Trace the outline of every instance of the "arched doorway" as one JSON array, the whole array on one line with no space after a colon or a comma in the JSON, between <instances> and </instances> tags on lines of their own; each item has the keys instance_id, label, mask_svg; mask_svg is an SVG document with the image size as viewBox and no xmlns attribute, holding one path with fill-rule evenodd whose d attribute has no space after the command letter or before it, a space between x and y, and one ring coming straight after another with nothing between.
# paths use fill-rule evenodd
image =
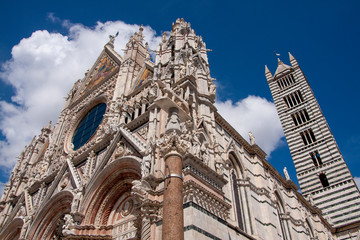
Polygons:
<instances>
[{"instance_id":1,"label":"arched doorway","mask_svg":"<svg viewBox=\"0 0 360 240\"><path fill-rule=\"evenodd\" d=\"M41 239L45 240L62 239L62 228L64 224L64 216L70 212L71 208L71 203L73 198L73 194L68 191L62 191L53 196L53 197L43 204L42 210L35 216L32 226L28 234L28 239Z\"/></svg>"},{"instance_id":2,"label":"arched doorway","mask_svg":"<svg viewBox=\"0 0 360 240\"><path fill-rule=\"evenodd\" d=\"M135 222L136 218L135 207L136 202L131 195L132 181L140 179L141 170L140 159L133 156L127 156L113 161L93 178L86 189L84 200L80 207L80 210L85 216L81 225L95 225L102 231L88 229L79 231L76 233L79 235L109 235L114 238L125 239L135 238L137 231Z\"/></svg>"}]
</instances>

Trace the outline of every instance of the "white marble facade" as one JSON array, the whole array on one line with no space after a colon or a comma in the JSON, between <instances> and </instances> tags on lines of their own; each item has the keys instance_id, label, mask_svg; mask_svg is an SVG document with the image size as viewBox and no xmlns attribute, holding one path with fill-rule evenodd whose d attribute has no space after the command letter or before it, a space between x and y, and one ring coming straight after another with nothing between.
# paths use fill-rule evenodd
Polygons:
<instances>
[{"instance_id":1,"label":"white marble facade","mask_svg":"<svg viewBox=\"0 0 360 240\"><path fill-rule=\"evenodd\" d=\"M205 43L183 19L176 19L169 36L165 32L156 52L155 63L151 61L147 43L143 43L142 28L130 38L123 56L114 51L113 44L116 39L112 36L92 68L83 79L77 81L69 93L64 107L56 124L44 127L41 132L22 152L10 178L0 202L0 239L161 239L162 225L162 205L164 188L164 174L167 170L164 161L164 155L174 144L182 151L183 175L184 239L293 239L336 239L335 230L322 216L320 210L300 194L297 187L290 179L286 179L267 162L265 154L251 136L250 143L219 115L214 105L216 88L210 73ZM107 105L103 117L92 113L95 108L98 113L103 103ZM94 120L94 126L82 127L84 118ZM170 109L177 109L177 118L169 117Z\"/></svg>"}]
</instances>

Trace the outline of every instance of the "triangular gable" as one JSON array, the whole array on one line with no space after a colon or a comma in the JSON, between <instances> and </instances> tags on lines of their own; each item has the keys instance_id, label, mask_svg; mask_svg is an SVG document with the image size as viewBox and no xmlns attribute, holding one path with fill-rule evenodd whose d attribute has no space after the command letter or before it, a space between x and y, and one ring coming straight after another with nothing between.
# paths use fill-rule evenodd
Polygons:
<instances>
[{"instance_id":1,"label":"triangular gable","mask_svg":"<svg viewBox=\"0 0 360 240\"><path fill-rule=\"evenodd\" d=\"M80 83L79 89L76 90L76 98L79 98L85 95L89 92L94 90L104 82L109 79L117 73L118 73L121 61L121 59L117 59L113 54L108 54L105 48L104 49L91 69L86 75L85 77Z\"/></svg>"},{"instance_id":2,"label":"triangular gable","mask_svg":"<svg viewBox=\"0 0 360 240\"><path fill-rule=\"evenodd\" d=\"M124 128L120 126L119 127L119 131L117 132L110 145L107 147L103 157L100 161L100 162L96 164L96 168L94 172L94 176L95 176L100 173L103 168L107 165L110 159L118 148L119 148L118 143L122 141L122 142L126 143L126 147L128 147L128 149L133 151L132 155L138 156L141 157L141 156L145 151L145 147L140 138L135 134Z\"/></svg>"},{"instance_id":3,"label":"triangular gable","mask_svg":"<svg viewBox=\"0 0 360 240\"><path fill-rule=\"evenodd\" d=\"M110 57L111 56L105 56L108 54L104 54L104 55L100 62L98 62L96 67L94 68L92 72L88 74L90 76L89 77L85 83L85 87L82 92L81 95L82 95L88 91L93 89L93 88L104 80L105 80L112 76L118 71L119 67Z\"/></svg>"},{"instance_id":4,"label":"triangular gable","mask_svg":"<svg viewBox=\"0 0 360 240\"><path fill-rule=\"evenodd\" d=\"M149 66L146 63L145 65L141 70L138 75L138 76L134 82L133 90L135 90L139 88L146 82L153 77L153 69Z\"/></svg>"},{"instance_id":5,"label":"triangular gable","mask_svg":"<svg viewBox=\"0 0 360 240\"><path fill-rule=\"evenodd\" d=\"M195 131L199 132L203 132L203 134L207 142L210 142L208 143L213 144L213 139L211 139L207 125L203 118L200 118L202 119L198 122L197 126L197 130Z\"/></svg>"}]
</instances>

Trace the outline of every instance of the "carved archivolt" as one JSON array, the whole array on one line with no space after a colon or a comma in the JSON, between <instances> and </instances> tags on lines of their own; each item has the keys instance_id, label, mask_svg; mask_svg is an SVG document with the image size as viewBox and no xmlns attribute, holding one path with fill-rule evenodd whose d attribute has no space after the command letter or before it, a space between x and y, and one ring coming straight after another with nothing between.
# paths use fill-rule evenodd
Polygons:
<instances>
[{"instance_id":1,"label":"carved archivolt","mask_svg":"<svg viewBox=\"0 0 360 240\"><path fill-rule=\"evenodd\" d=\"M5 228L1 229L6 231L1 231L0 238L0 239L5 240L9 240L18 239L22 236L21 232L24 222L21 218L16 218Z\"/></svg>"},{"instance_id":2,"label":"carved archivolt","mask_svg":"<svg viewBox=\"0 0 360 240\"><path fill-rule=\"evenodd\" d=\"M134 157L123 157L110 163L98 174L89 182L89 186L86 187L86 193L79 209L85 216L83 223L84 225L95 224L106 225L108 221L111 211L119 198L124 194L131 191L130 190L132 186L131 182L136 179L140 179L140 162L134 159Z\"/></svg>"},{"instance_id":3,"label":"carved archivolt","mask_svg":"<svg viewBox=\"0 0 360 240\"><path fill-rule=\"evenodd\" d=\"M30 239L53 239L55 234L62 234L56 231L62 229L58 229L59 224L63 219L64 215L70 213L72 198L73 200L73 195L68 191L64 191L57 194L51 199L44 204L41 210L35 217L31 225L31 228L26 236Z\"/></svg>"}]
</instances>

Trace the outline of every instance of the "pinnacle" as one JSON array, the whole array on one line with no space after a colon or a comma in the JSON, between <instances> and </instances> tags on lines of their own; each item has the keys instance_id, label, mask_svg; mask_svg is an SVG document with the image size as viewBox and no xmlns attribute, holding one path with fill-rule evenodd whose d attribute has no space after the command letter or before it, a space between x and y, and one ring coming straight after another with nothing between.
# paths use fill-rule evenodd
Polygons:
<instances>
[{"instance_id":1,"label":"pinnacle","mask_svg":"<svg viewBox=\"0 0 360 240\"><path fill-rule=\"evenodd\" d=\"M295 59L290 52L288 52L290 61L295 60Z\"/></svg>"},{"instance_id":2,"label":"pinnacle","mask_svg":"<svg viewBox=\"0 0 360 240\"><path fill-rule=\"evenodd\" d=\"M271 73L266 64L265 66L265 75L267 73Z\"/></svg>"}]
</instances>

